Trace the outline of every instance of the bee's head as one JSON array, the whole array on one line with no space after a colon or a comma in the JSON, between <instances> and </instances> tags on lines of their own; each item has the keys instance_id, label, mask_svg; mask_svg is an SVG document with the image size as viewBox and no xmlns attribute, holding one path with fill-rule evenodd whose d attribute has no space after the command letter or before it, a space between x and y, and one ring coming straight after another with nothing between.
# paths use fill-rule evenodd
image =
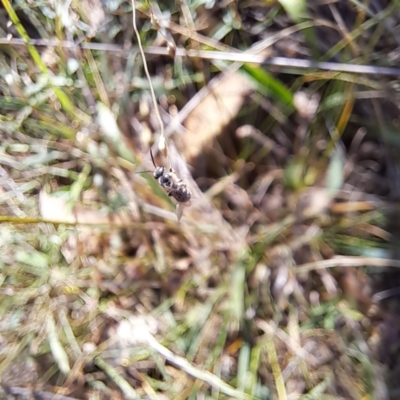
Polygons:
<instances>
[{"instance_id":1,"label":"bee's head","mask_svg":"<svg viewBox=\"0 0 400 400\"><path fill-rule=\"evenodd\" d=\"M160 177L164 175L165 171L165 168L160 166L161 167L156 167L156 169L154 171L153 175L155 179L159 179Z\"/></svg>"}]
</instances>

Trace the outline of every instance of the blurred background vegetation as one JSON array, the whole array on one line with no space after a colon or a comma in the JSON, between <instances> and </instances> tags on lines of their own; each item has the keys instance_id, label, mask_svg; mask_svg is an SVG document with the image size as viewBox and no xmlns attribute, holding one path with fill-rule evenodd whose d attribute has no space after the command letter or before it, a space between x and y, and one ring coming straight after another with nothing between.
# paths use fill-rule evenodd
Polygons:
<instances>
[{"instance_id":1,"label":"blurred background vegetation","mask_svg":"<svg viewBox=\"0 0 400 400\"><path fill-rule=\"evenodd\" d=\"M399 367L400 317L399 232L400 164L400 67L400 5L398 0L279 0L185 0L171 1L81 0L1 0L0 18L0 398L56 399L400 399ZM171 166L192 192L191 205L180 210L149 173L134 173L154 169L149 155L151 145L158 165ZM151 93L153 86L169 152L160 151L161 128ZM133 6L146 64L140 52L133 26Z\"/></svg>"}]
</instances>

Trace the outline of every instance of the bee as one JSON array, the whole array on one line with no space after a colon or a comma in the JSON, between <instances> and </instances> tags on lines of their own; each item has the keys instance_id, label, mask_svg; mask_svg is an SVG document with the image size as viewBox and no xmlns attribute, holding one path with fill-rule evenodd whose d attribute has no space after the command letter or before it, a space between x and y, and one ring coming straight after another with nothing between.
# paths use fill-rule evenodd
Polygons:
<instances>
[{"instance_id":1,"label":"bee","mask_svg":"<svg viewBox=\"0 0 400 400\"><path fill-rule=\"evenodd\" d=\"M179 203L186 203L190 201L192 195L186 184L179 178L177 177L171 167L168 173L166 168L161 166L157 166L154 159L151 149L150 148L150 153L153 164L155 168L153 172L153 176L158 182L166 191L168 195L172 197Z\"/></svg>"}]
</instances>

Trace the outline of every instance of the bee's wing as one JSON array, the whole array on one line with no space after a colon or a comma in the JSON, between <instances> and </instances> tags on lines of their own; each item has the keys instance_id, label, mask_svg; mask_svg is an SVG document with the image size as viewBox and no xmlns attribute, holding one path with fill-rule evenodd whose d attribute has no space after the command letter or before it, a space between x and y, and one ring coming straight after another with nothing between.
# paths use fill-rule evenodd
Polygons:
<instances>
[{"instance_id":1,"label":"bee's wing","mask_svg":"<svg viewBox=\"0 0 400 400\"><path fill-rule=\"evenodd\" d=\"M177 176L184 181L193 179L191 173L187 164L182 157L178 152L175 146L171 141L169 144L169 154L174 171Z\"/></svg>"}]
</instances>

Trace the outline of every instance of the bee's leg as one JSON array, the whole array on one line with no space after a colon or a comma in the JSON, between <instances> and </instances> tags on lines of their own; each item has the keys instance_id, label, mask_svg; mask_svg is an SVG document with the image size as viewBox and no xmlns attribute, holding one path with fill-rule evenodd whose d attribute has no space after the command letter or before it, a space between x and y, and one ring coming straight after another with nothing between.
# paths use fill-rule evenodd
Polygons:
<instances>
[{"instance_id":1,"label":"bee's leg","mask_svg":"<svg viewBox=\"0 0 400 400\"><path fill-rule=\"evenodd\" d=\"M168 193L168 196L172 196L172 191Z\"/></svg>"}]
</instances>

